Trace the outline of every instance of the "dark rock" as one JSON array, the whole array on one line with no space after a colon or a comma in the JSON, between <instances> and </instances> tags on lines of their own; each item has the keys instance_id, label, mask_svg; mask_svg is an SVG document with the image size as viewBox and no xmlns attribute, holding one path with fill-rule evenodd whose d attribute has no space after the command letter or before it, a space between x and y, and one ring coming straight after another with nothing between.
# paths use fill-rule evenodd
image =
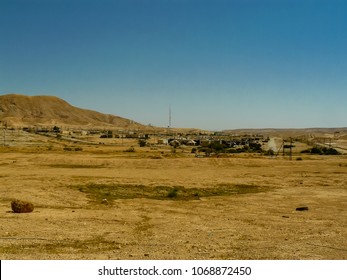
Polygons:
<instances>
[{"instance_id":1,"label":"dark rock","mask_svg":"<svg viewBox=\"0 0 347 280\"><path fill-rule=\"evenodd\" d=\"M34 209L34 205L30 202L18 200L15 200L11 202L11 207L13 211L13 212L18 213L28 213L33 211Z\"/></svg>"},{"instance_id":2,"label":"dark rock","mask_svg":"<svg viewBox=\"0 0 347 280\"><path fill-rule=\"evenodd\" d=\"M298 207L297 206L296 211L308 211L309 209L309 208L305 206L303 207Z\"/></svg>"}]
</instances>

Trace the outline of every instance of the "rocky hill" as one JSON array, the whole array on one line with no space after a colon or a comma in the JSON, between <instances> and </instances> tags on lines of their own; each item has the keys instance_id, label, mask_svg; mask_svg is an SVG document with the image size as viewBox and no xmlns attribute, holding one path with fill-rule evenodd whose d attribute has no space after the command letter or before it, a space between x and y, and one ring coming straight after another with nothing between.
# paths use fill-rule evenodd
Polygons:
<instances>
[{"instance_id":1,"label":"rocky hill","mask_svg":"<svg viewBox=\"0 0 347 280\"><path fill-rule=\"evenodd\" d=\"M35 126L62 126L97 127L128 128L126 129L144 129L146 126L128 119L113 115L100 113L95 111L78 108L71 105L65 101L57 97L51 96L29 96L17 94L9 94L0 96L0 122L12 127Z\"/></svg>"}]
</instances>

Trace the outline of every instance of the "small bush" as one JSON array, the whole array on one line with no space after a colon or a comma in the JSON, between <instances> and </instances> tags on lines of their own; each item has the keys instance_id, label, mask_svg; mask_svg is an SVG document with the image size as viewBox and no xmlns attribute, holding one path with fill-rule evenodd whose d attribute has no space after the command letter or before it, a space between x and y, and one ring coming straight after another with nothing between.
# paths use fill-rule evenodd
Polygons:
<instances>
[{"instance_id":1,"label":"small bush","mask_svg":"<svg viewBox=\"0 0 347 280\"><path fill-rule=\"evenodd\" d=\"M323 150L325 155L340 155L340 154L336 149L330 148L325 148L327 149Z\"/></svg>"},{"instance_id":2,"label":"small bush","mask_svg":"<svg viewBox=\"0 0 347 280\"><path fill-rule=\"evenodd\" d=\"M178 189L176 188L171 189L169 192L168 191L167 197L172 198L176 198L178 194L177 195Z\"/></svg>"},{"instance_id":3,"label":"small bush","mask_svg":"<svg viewBox=\"0 0 347 280\"><path fill-rule=\"evenodd\" d=\"M54 126L52 130L54 131L52 132L59 133L60 133L60 128L56 126Z\"/></svg>"},{"instance_id":4,"label":"small bush","mask_svg":"<svg viewBox=\"0 0 347 280\"><path fill-rule=\"evenodd\" d=\"M241 153L242 151L240 149L230 148L225 151L228 153Z\"/></svg>"},{"instance_id":5,"label":"small bush","mask_svg":"<svg viewBox=\"0 0 347 280\"><path fill-rule=\"evenodd\" d=\"M213 151L218 153L224 151L225 147L223 144L216 142L212 142L209 146L209 148Z\"/></svg>"},{"instance_id":6,"label":"small bush","mask_svg":"<svg viewBox=\"0 0 347 280\"><path fill-rule=\"evenodd\" d=\"M249 149L252 151L256 152L260 152L262 151L261 144L259 143L251 143L253 142L249 143Z\"/></svg>"},{"instance_id":7,"label":"small bush","mask_svg":"<svg viewBox=\"0 0 347 280\"><path fill-rule=\"evenodd\" d=\"M199 147L198 151L204 153L205 153L206 156L210 156L211 152L212 154L212 149L207 147Z\"/></svg>"},{"instance_id":8,"label":"small bush","mask_svg":"<svg viewBox=\"0 0 347 280\"><path fill-rule=\"evenodd\" d=\"M275 155L275 152L271 149L267 150L264 154L264 155L273 156Z\"/></svg>"},{"instance_id":9,"label":"small bush","mask_svg":"<svg viewBox=\"0 0 347 280\"><path fill-rule=\"evenodd\" d=\"M145 147L147 144L146 140L144 139L139 139L139 146L141 147Z\"/></svg>"},{"instance_id":10,"label":"small bush","mask_svg":"<svg viewBox=\"0 0 347 280\"><path fill-rule=\"evenodd\" d=\"M340 155L340 154L337 150L333 148L319 147L314 147L310 149L307 149L300 152L303 153L308 153L312 154L327 155Z\"/></svg>"},{"instance_id":11,"label":"small bush","mask_svg":"<svg viewBox=\"0 0 347 280\"><path fill-rule=\"evenodd\" d=\"M135 149L132 145L131 147L125 150L125 152L135 152Z\"/></svg>"},{"instance_id":12,"label":"small bush","mask_svg":"<svg viewBox=\"0 0 347 280\"><path fill-rule=\"evenodd\" d=\"M80 147L64 147L63 150L66 151L81 151L84 150Z\"/></svg>"},{"instance_id":13,"label":"small bush","mask_svg":"<svg viewBox=\"0 0 347 280\"><path fill-rule=\"evenodd\" d=\"M317 147L313 147L311 150L311 154L322 154L322 150L321 149Z\"/></svg>"}]
</instances>

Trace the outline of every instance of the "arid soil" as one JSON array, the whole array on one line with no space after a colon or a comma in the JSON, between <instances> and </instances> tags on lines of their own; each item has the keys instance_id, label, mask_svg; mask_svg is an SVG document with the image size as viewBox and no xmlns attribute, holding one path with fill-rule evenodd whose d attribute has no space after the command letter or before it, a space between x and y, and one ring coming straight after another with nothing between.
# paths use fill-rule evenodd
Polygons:
<instances>
[{"instance_id":1,"label":"arid soil","mask_svg":"<svg viewBox=\"0 0 347 280\"><path fill-rule=\"evenodd\" d=\"M0 148L0 259L226 259L347 259L347 156L324 156L296 155L292 159L249 154L233 155L221 157L197 158L187 150L177 150L174 154L168 147L154 148L135 146L135 152L125 152L126 147L91 146L81 145L82 150L64 150L58 144L49 146L5 147ZM32 202L36 208L31 213L13 214L10 204L15 198ZM309 211L296 211L297 207L307 206Z\"/></svg>"}]
</instances>

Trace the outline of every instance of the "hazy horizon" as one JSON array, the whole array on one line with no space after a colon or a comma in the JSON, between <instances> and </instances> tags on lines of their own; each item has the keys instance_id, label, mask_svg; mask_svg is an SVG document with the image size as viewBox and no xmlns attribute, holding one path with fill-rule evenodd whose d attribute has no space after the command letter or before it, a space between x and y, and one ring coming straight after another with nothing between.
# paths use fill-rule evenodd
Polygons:
<instances>
[{"instance_id":1,"label":"hazy horizon","mask_svg":"<svg viewBox=\"0 0 347 280\"><path fill-rule=\"evenodd\" d=\"M3 39L0 45L0 94L50 95L62 98L74 106L120 116L145 124L167 127L169 123L169 109L171 105L171 127L196 128L210 130L273 128L332 128L347 127L347 80L345 76L347 68L347 18L345 14L347 3L341 0L284 0L280 1L268 0L120 0L116 1L64 0L0 0L0 34Z\"/></svg>"}]
</instances>

